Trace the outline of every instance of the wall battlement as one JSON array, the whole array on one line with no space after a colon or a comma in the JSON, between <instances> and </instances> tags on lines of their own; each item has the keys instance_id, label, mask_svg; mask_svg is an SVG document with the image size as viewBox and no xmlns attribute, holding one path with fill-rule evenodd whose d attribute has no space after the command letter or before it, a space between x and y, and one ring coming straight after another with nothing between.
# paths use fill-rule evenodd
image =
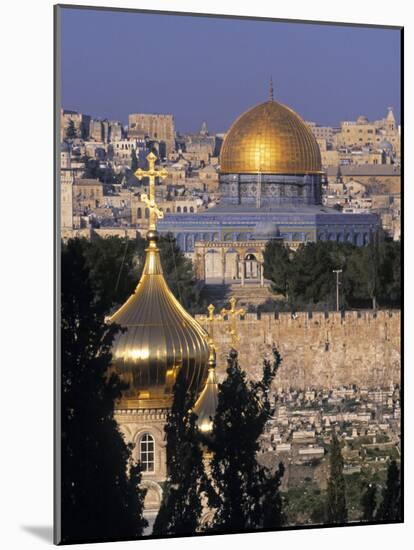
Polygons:
<instances>
[{"instance_id":1,"label":"wall battlement","mask_svg":"<svg viewBox=\"0 0 414 550\"><path fill-rule=\"evenodd\" d=\"M239 362L252 378L260 376L263 358L271 355L272 343L276 345L282 356L283 362L275 382L275 387L281 388L334 387L353 384L363 387L383 387L393 383L400 383L400 334L401 314L400 310L383 310L375 312L363 311L332 312L264 313L260 314L250 313L236 319L236 328L239 338ZM196 319L212 336L217 348L218 366L217 370L219 379L224 376L226 365L226 358L230 345L230 335L231 321L215 318L214 322L209 321L205 315L196 315Z\"/></svg>"}]
</instances>

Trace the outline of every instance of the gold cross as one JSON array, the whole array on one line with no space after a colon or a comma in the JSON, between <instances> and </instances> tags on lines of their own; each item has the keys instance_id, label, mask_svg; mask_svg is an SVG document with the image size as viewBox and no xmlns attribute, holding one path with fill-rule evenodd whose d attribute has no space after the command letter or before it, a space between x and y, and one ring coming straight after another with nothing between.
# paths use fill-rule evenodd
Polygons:
<instances>
[{"instance_id":1,"label":"gold cross","mask_svg":"<svg viewBox=\"0 0 414 550\"><path fill-rule=\"evenodd\" d=\"M162 179L166 178L168 174L167 170L163 168L159 170L155 170L155 162L157 158L154 153L150 152L147 158L149 166L149 170L143 170L139 167L134 174L140 181L144 177L149 177L149 196L145 193L141 195L141 200L148 206L150 214L149 215L149 230L156 230L156 220L164 218L164 213L158 207L155 201L155 178L158 177Z\"/></svg>"},{"instance_id":2,"label":"gold cross","mask_svg":"<svg viewBox=\"0 0 414 550\"><path fill-rule=\"evenodd\" d=\"M226 310L224 307L220 312L220 316L222 320L227 316L230 322L230 328L229 333L231 337L231 344L233 348L237 348L236 347L239 341L239 337L237 331L236 318L240 315L245 315L245 310L242 308L237 309L235 308L237 301L234 295L230 300L230 309Z\"/></svg>"}]
</instances>

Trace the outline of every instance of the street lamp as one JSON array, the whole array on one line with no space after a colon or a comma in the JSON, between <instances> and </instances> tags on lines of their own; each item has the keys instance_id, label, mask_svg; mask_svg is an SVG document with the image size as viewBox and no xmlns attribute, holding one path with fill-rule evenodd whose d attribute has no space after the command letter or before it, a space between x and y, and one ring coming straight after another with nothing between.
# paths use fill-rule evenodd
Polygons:
<instances>
[{"instance_id":1,"label":"street lamp","mask_svg":"<svg viewBox=\"0 0 414 550\"><path fill-rule=\"evenodd\" d=\"M339 274L342 273L342 269L337 269L339 270L333 270L333 274L334 272L336 275L336 310L338 313L339 309L339 284L340 286L339 278Z\"/></svg>"}]
</instances>

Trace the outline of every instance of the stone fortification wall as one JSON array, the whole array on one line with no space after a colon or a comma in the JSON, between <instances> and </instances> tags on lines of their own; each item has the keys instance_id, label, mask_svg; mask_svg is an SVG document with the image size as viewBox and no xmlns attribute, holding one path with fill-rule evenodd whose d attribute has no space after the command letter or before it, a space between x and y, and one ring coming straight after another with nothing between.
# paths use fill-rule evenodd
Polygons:
<instances>
[{"instance_id":1,"label":"stone fortification wall","mask_svg":"<svg viewBox=\"0 0 414 550\"><path fill-rule=\"evenodd\" d=\"M270 356L272 343L276 344L283 358L283 363L275 382L276 388L327 388L353 384L363 387L381 387L400 383L400 328L401 316L400 311L350 311L343 314L335 312L299 313L278 313L247 314L236 319L236 327L239 338L238 348L240 364L253 379L260 376L263 357ZM208 332L212 333L217 349L219 380L224 376L226 365L226 356L230 346L230 338L231 320L209 322L206 316L196 315L197 319Z\"/></svg>"}]
</instances>

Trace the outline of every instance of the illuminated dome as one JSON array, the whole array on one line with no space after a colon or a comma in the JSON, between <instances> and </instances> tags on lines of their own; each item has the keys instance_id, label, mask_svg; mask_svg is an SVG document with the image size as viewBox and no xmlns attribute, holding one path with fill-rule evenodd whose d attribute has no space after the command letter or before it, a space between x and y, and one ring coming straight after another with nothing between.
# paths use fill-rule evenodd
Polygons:
<instances>
[{"instance_id":1,"label":"illuminated dome","mask_svg":"<svg viewBox=\"0 0 414 550\"><path fill-rule=\"evenodd\" d=\"M221 151L220 160L220 172L224 174L250 174L254 173L291 175L319 173L321 169L321 159L319 147L311 131L304 121L290 108L271 99L252 108L244 113L233 123L224 140Z\"/></svg>"},{"instance_id":2,"label":"illuminated dome","mask_svg":"<svg viewBox=\"0 0 414 550\"><path fill-rule=\"evenodd\" d=\"M170 407L172 398L172 391L179 369L183 368L189 390L199 392L206 382L209 356L208 336L195 319L187 313L171 292L164 278L157 245L158 235L156 231L149 231L147 237L149 243L142 276L134 293L106 322L118 324L126 330L116 335L112 346L113 366L122 379L129 384L129 389L123 394L122 403L125 408Z\"/></svg>"},{"instance_id":3,"label":"illuminated dome","mask_svg":"<svg viewBox=\"0 0 414 550\"><path fill-rule=\"evenodd\" d=\"M204 437L211 437L214 419L216 412L218 401L218 385L215 372L216 362L216 357L214 348L211 348L210 353L208 375L206 383L194 406L193 411L197 415L197 419L196 423L199 430Z\"/></svg>"}]
</instances>

